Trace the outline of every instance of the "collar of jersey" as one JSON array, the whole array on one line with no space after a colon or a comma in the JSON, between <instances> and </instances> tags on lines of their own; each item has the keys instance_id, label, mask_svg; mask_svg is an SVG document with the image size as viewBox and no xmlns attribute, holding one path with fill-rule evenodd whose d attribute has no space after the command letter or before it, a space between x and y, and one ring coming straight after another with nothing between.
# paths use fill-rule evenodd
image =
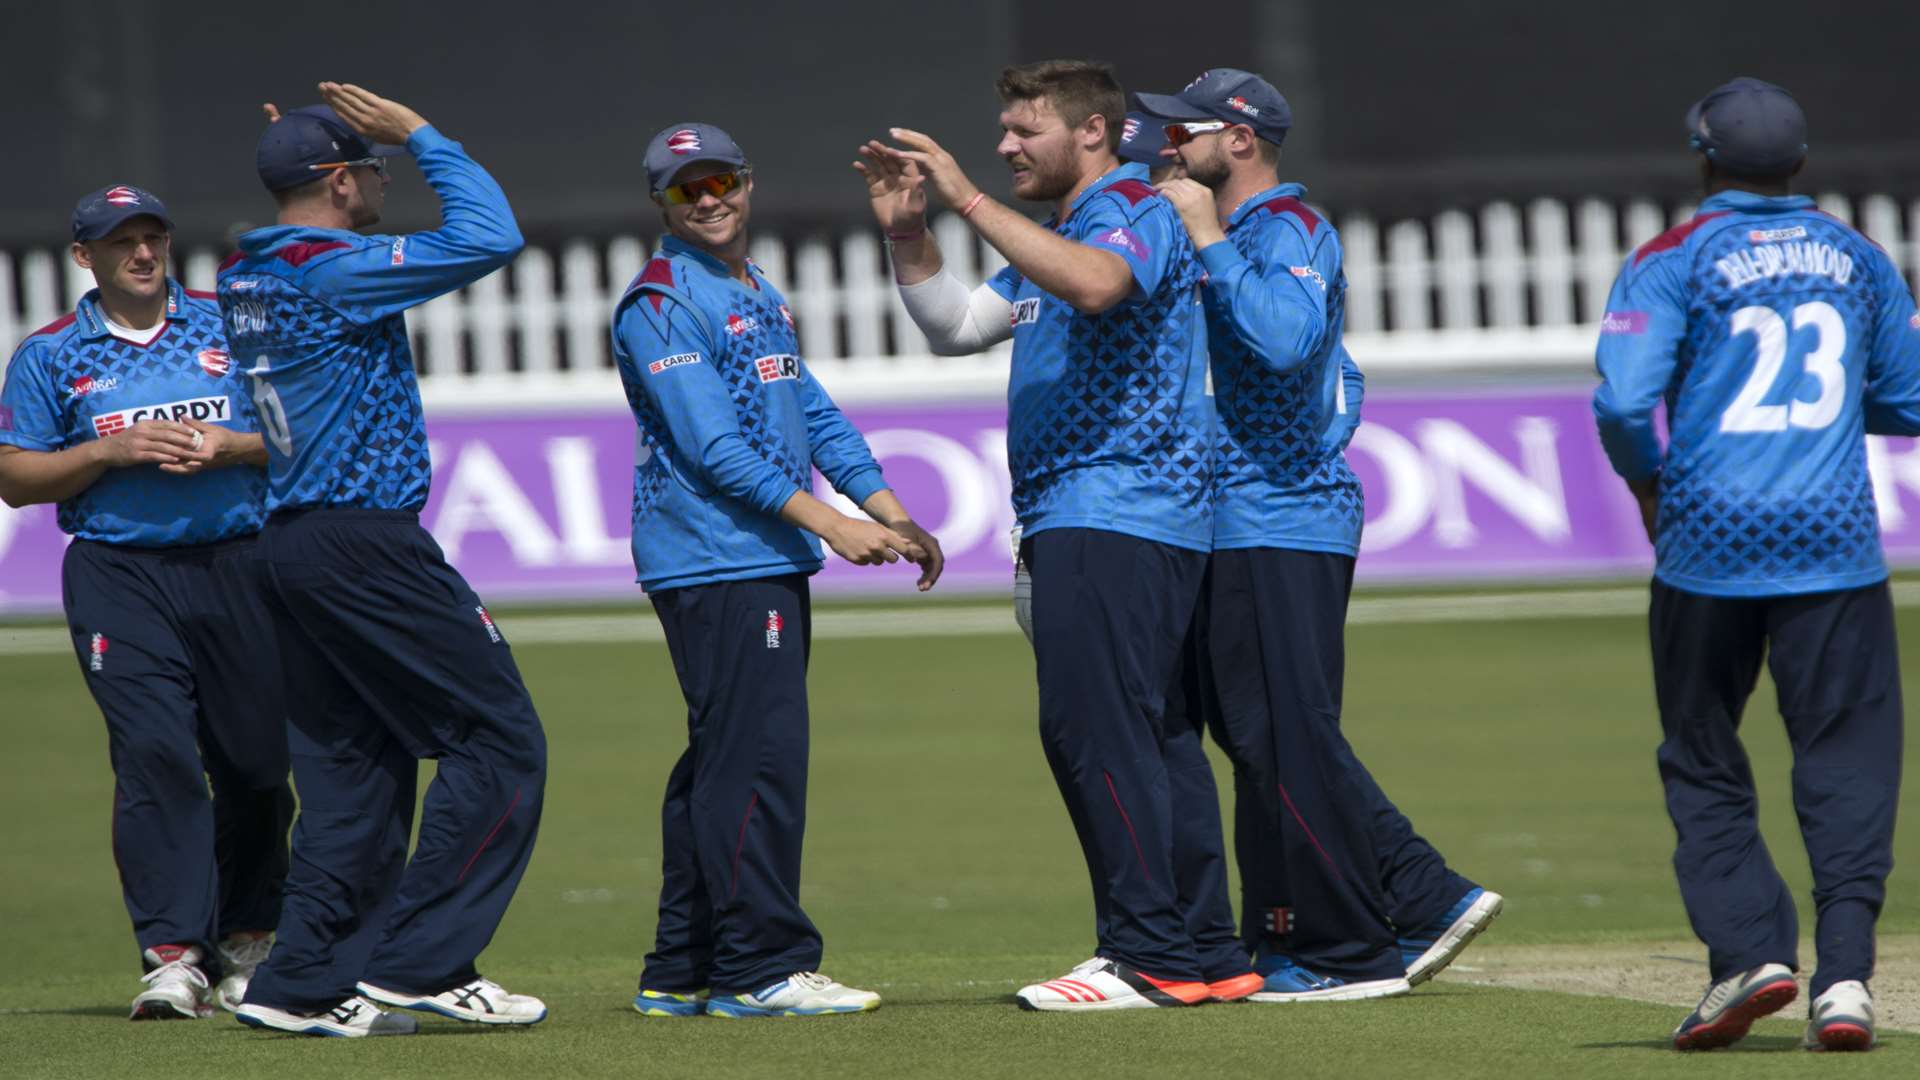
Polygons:
<instances>
[{"instance_id":1,"label":"collar of jersey","mask_svg":"<svg viewBox=\"0 0 1920 1080\"><path fill-rule=\"evenodd\" d=\"M685 256L716 275L749 292L758 291L758 284L750 286L734 278L731 270L725 262L698 247L671 235L662 238L661 249L670 257ZM749 258L747 265L750 277L758 277L758 269Z\"/></svg>"},{"instance_id":2,"label":"collar of jersey","mask_svg":"<svg viewBox=\"0 0 1920 1080\"><path fill-rule=\"evenodd\" d=\"M1132 162L1124 162L1096 180L1076 198L1069 207L1067 217L1069 221L1081 206L1098 193L1117 182L1130 179L1149 182L1149 171L1146 165ZM1049 223L1056 228L1061 222L1056 219Z\"/></svg>"},{"instance_id":3,"label":"collar of jersey","mask_svg":"<svg viewBox=\"0 0 1920 1080\"><path fill-rule=\"evenodd\" d=\"M1307 190L1305 186L1296 182L1285 182L1248 197L1230 216L1227 225L1230 230L1260 207L1276 198L1292 197L1298 199L1303 197Z\"/></svg>"},{"instance_id":4,"label":"collar of jersey","mask_svg":"<svg viewBox=\"0 0 1920 1080\"><path fill-rule=\"evenodd\" d=\"M297 225L275 225L250 230L240 235L235 241L238 248L249 255L269 253L294 240L337 240L353 243L363 240L365 235L353 231Z\"/></svg>"},{"instance_id":5,"label":"collar of jersey","mask_svg":"<svg viewBox=\"0 0 1920 1080\"><path fill-rule=\"evenodd\" d=\"M1812 209L1815 204L1811 197L1803 195L1769 196L1740 190L1727 190L1716 193L1704 200L1699 207L1699 212L1709 212L1717 210L1728 210L1747 213L1777 213Z\"/></svg>"},{"instance_id":6,"label":"collar of jersey","mask_svg":"<svg viewBox=\"0 0 1920 1080\"><path fill-rule=\"evenodd\" d=\"M97 287L88 291L76 304L76 322L84 339L93 339L108 336L110 331L99 309L100 291ZM168 303L164 317L169 320L184 320L189 317L187 301L183 288L178 281L169 277L167 281L168 291Z\"/></svg>"}]
</instances>

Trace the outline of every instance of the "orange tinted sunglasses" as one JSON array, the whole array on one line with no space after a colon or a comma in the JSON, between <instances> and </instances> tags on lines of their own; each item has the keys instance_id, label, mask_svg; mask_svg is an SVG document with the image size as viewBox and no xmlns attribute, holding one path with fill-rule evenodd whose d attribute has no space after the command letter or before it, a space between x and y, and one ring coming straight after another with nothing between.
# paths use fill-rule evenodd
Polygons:
<instances>
[{"instance_id":1,"label":"orange tinted sunglasses","mask_svg":"<svg viewBox=\"0 0 1920 1080\"><path fill-rule=\"evenodd\" d=\"M659 194L662 202L673 205L693 204L706 194L722 199L741 187L750 170L742 170L716 174L665 187Z\"/></svg>"}]
</instances>

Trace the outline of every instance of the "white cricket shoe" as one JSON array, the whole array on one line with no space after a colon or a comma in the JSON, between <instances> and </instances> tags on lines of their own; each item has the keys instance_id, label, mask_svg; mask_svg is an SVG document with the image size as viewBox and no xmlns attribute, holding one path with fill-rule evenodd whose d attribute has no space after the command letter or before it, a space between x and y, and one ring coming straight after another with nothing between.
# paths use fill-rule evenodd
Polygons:
<instances>
[{"instance_id":1,"label":"white cricket shoe","mask_svg":"<svg viewBox=\"0 0 1920 1080\"><path fill-rule=\"evenodd\" d=\"M376 1002L394 1007L434 1013L461 1021L497 1025L531 1025L546 1019L548 1009L541 1000L532 996L513 994L489 979L477 978L470 982L437 994L419 995L385 989L366 982L356 984L361 993Z\"/></svg>"},{"instance_id":2,"label":"white cricket shoe","mask_svg":"<svg viewBox=\"0 0 1920 1080\"><path fill-rule=\"evenodd\" d=\"M363 997L352 997L329 1009L313 1013L305 1013L252 1003L242 1003L236 1011L236 1019L250 1026L320 1036L343 1037L359 1037L414 1034L419 1027L414 1017L385 1012Z\"/></svg>"},{"instance_id":3,"label":"white cricket shoe","mask_svg":"<svg viewBox=\"0 0 1920 1080\"><path fill-rule=\"evenodd\" d=\"M1849 980L1834 984L1810 1005L1810 1019L1802 1044L1808 1050L1857 1051L1871 1049L1875 1042L1874 1026L1875 1016L1872 998L1866 986L1858 980Z\"/></svg>"},{"instance_id":4,"label":"white cricket shoe","mask_svg":"<svg viewBox=\"0 0 1920 1080\"><path fill-rule=\"evenodd\" d=\"M1736 974L1711 985L1694 1011L1685 1018L1673 1034L1673 1044L1676 1050L1707 1050L1725 1047L1744 1038L1755 1021L1786 1006L1798 995L1794 973L1784 964L1770 963Z\"/></svg>"},{"instance_id":5,"label":"white cricket shoe","mask_svg":"<svg viewBox=\"0 0 1920 1080\"><path fill-rule=\"evenodd\" d=\"M144 959L153 967L141 979L149 987L133 999L129 1019L134 1020L199 1019L210 1016L214 1010L210 1002L209 980L200 966L202 951L195 946L160 945L144 950Z\"/></svg>"},{"instance_id":6,"label":"white cricket shoe","mask_svg":"<svg viewBox=\"0 0 1920 1080\"><path fill-rule=\"evenodd\" d=\"M1206 982L1157 979L1112 959L1096 956L1076 966L1065 976L1024 987L1015 994L1022 1008L1039 1011L1101 1011L1185 1006L1199 1004L1209 999L1211 994Z\"/></svg>"},{"instance_id":7,"label":"white cricket shoe","mask_svg":"<svg viewBox=\"0 0 1920 1080\"><path fill-rule=\"evenodd\" d=\"M273 934L269 931L233 933L217 944L216 949L221 962L223 976L215 991L215 998L219 1006L230 1012L236 1012L244 997L252 975L259 965L265 961L273 946Z\"/></svg>"},{"instance_id":8,"label":"white cricket shoe","mask_svg":"<svg viewBox=\"0 0 1920 1080\"><path fill-rule=\"evenodd\" d=\"M818 973L798 972L752 993L737 995L714 995L706 1002L706 1014L713 1017L732 1018L783 1016L810 1016L866 1012L879 1008L881 1000L877 993L848 987Z\"/></svg>"}]
</instances>

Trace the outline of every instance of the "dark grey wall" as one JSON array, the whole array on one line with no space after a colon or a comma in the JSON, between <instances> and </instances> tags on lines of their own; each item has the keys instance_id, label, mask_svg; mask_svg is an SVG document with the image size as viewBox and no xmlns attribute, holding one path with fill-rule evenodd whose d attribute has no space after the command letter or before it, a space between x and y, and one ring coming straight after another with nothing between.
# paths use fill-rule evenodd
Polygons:
<instances>
[{"instance_id":1,"label":"dark grey wall","mask_svg":"<svg viewBox=\"0 0 1920 1080\"><path fill-rule=\"evenodd\" d=\"M1414 2L1410 0L1221 0L1196 6L1135 0L1077 4L983 0L942 5L889 2L606 4L346 0L270 7L228 0L167 6L140 0L61 0L8 11L9 57L0 78L0 108L13 142L12 168L0 170L0 244L60 241L75 196L111 181L152 187L173 206L184 239L205 240L271 213L250 166L261 100L303 105L321 77L357 81L412 104L497 172L534 237L624 229L654 220L639 170L645 138L664 125L694 117L726 125L757 159L759 221L790 230L857 220L866 212L848 165L859 139L897 123L940 137L990 189L1001 187L992 78L1002 64L1063 54L1111 60L1131 88L1175 89L1207 66L1229 64L1263 70L1296 105L1286 167L1325 202L1397 215L1535 193L1684 196L1694 182L1679 119L1691 99L1736 72L1762 75L1794 88L1812 116L1811 186L1920 193L1920 133L1912 120L1920 88L1910 56L1920 38L1920 4L1754 0L1736 6L1675 0ZM433 200L406 169L389 205L395 229L432 222Z\"/></svg>"}]
</instances>

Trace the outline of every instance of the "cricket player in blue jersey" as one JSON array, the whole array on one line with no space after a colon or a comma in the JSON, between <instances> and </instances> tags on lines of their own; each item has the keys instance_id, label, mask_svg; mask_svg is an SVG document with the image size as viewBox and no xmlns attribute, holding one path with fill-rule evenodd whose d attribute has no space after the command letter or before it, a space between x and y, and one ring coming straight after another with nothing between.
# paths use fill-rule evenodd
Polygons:
<instances>
[{"instance_id":1,"label":"cricket player in blue jersey","mask_svg":"<svg viewBox=\"0 0 1920 1080\"><path fill-rule=\"evenodd\" d=\"M1765 659L1794 754L1793 798L1814 881L1816 959L1805 1046L1857 1051L1873 1045L1874 931L1885 896L1900 777L1903 713L1894 620L1863 434L1920 434L1920 322L1910 290L1883 249L1789 189L1806 156L1806 117L1787 90L1741 77L1696 102L1685 120L1707 190L1696 216L1634 251L1613 288L1601 328L1594 412L1610 462L1639 500L1656 555L1650 614L1654 684L1664 735L1657 759L1677 842L1673 863L1692 928L1708 948L1710 987L1672 1035L1676 1049L1713 1049L1741 1039L1755 1019L1783 1008L1797 997L1797 923L1794 901L1757 830L1755 783L1737 729ZM1653 414L1664 403L1669 435L1663 448Z\"/></svg>"},{"instance_id":2,"label":"cricket player in blue jersey","mask_svg":"<svg viewBox=\"0 0 1920 1080\"><path fill-rule=\"evenodd\" d=\"M245 386L230 360L213 296L187 290L168 276L172 222L159 198L134 186L114 185L82 197L72 217L72 256L97 282L68 315L26 337L14 354L0 392L0 498L11 506L56 502L58 526L73 537L63 564L63 601L81 670L107 724L115 787L112 846L147 983L130 1008L132 1020L205 1017L215 1002L235 1009L279 919L292 810L281 680L252 550L263 519L265 453Z\"/></svg>"},{"instance_id":3,"label":"cricket player in blue jersey","mask_svg":"<svg viewBox=\"0 0 1920 1080\"><path fill-rule=\"evenodd\" d=\"M920 590L932 588L944 564L938 541L915 524L887 484L867 446L801 359L792 315L781 293L747 257L753 181L748 157L725 131L709 123L669 125L650 140L645 157L649 187L669 235L615 307L614 351L641 437L634 477L632 548L637 574L658 615L687 705L688 745L669 777L662 815L663 869L655 947L648 956L633 1007L647 1016L809 1016L871 1011L881 998L819 974L822 938L799 903L809 738L805 676L811 650L809 577L823 567L822 540L853 564L874 565L909 559L921 565ZM850 518L810 494L815 467L872 520Z\"/></svg>"},{"instance_id":4,"label":"cricket player in blue jersey","mask_svg":"<svg viewBox=\"0 0 1920 1080\"><path fill-rule=\"evenodd\" d=\"M1251 72L1216 67L1175 95L1139 94L1142 107L1159 118L1185 175L1159 185L1178 210L1203 263L1216 405L1220 416L1214 475L1214 552L1193 632L1204 686L1200 704L1236 769L1236 852L1243 883L1243 933L1267 982L1254 1001L1350 1000L1397 995L1441 970L1498 913L1503 899L1454 874L1380 790L1340 732L1345 616L1362 523L1360 486L1342 456L1357 422L1365 381L1341 341L1345 285L1339 236L1303 199L1304 187L1278 181L1280 147L1291 126L1291 107L1270 83Z\"/></svg>"},{"instance_id":5,"label":"cricket player in blue jersey","mask_svg":"<svg viewBox=\"0 0 1920 1080\"><path fill-rule=\"evenodd\" d=\"M869 142L857 164L892 250L903 302L937 353L961 355L1013 337L1008 446L1022 557L1032 575L1032 609L1042 744L1086 857L1095 900L1096 954L1064 976L1019 990L1021 1005L1041 1010L1084 1011L1198 1004L1216 995L1182 906L1174 859L1178 844L1208 831L1173 808L1163 701L1193 609L1210 541L1211 408L1205 396L1204 318L1197 295L1200 270L1170 205L1153 193L1144 164L1123 164L1115 155L1123 129L1124 96L1108 68L1080 61L1048 61L1003 71L1000 154L1011 168L1014 195L1053 206L1053 219L1043 226L981 192L943 149L923 133L893 128L894 145ZM952 276L924 222L929 189L1008 259L1009 267L976 289ZM1228 952L1226 980L1249 974ZM1214 838L1220 835L1216 805L1205 808Z\"/></svg>"},{"instance_id":6,"label":"cricket player in blue jersey","mask_svg":"<svg viewBox=\"0 0 1920 1080\"><path fill-rule=\"evenodd\" d=\"M253 1026L344 1037L412 1032L413 1017L381 1011L375 1003L489 1024L532 1024L547 1015L539 999L510 993L475 970L525 870L539 821L547 762L543 730L499 627L417 520L428 496L431 464L403 312L506 265L523 243L499 185L456 144L407 107L348 84L321 83L324 105L277 114L257 145L257 172L279 205L278 225L246 232L219 274L217 289L236 361L248 367L269 450L268 522L260 536L290 700L290 752L301 803L278 943L252 981L238 1016ZM432 231L396 236L358 233L378 221L387 183L386 162L404 144L441 200L443 225ZM407 857L420 758L437 760L412 858Z\"/></svg>"}]
</instances>

